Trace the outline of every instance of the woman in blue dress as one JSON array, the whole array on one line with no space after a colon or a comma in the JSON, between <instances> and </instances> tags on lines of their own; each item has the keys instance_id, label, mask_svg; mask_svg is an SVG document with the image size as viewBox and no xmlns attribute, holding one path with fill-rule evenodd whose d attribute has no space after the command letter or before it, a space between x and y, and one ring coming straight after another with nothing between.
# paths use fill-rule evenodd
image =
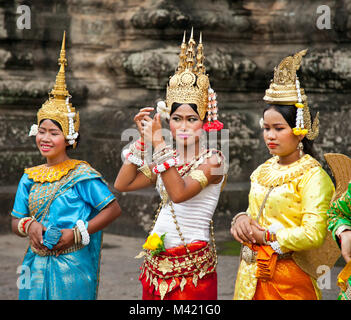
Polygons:
<instances>
[{"instance_id":1,"label":"woman in blue dress","mask_svg":"<svg viewBox=\"0 0 351 320\"><path fill-rule=\"evenodd\" d=\"M70 96L65 84L65 66L67 62L65 55L65 34L59 59L60 69L56 79L56 83L47 100L39 110L37 116L37 125L32 126L30 135L36 135L36 143L40 152L46 159L46 164L30 168L26 168L19 184L12 213L12 229L15 234L29 238L29 245L22 264L22 271L19 282L19 299L51 300L96 299L99 285L100 258L102 243L102 229L118 217L121 213L121 209L100 173L95 170L85 161L70 159L67 153L67 149L76 147L79 137L79 114L68 100Z\"/></svg>"}]
</instances>

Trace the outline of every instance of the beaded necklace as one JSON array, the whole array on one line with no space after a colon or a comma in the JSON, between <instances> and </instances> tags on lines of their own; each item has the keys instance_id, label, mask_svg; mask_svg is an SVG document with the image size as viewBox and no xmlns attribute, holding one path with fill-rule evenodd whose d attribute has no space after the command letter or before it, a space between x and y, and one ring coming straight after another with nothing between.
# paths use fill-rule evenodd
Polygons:
<instances>
[{"instance_id":1,"label":"beaded necklace","mask_svg":"<svg viewBox=\"0 0 351 320\"><path fill-rule=\"evenodd\" d=\"M151 235L153 229L158 218L160 212L163 206L167 203L169 204L173 220L176 226L176 229L190 259L193 263L196 268L199 272L201 279L206 273L201 270L198 267L195 260L186 243L182 233L179 226L176 216L172 201L168 201L168 197L169 196L165 197L165 191L159 189L162 199L156 211L155 217L151 228L149 234ZM176 166L177 171L182 177L189 173L191 169L197 168L204 160L206 156L211 155L210 150L206 150L199 155L195 157L188 163L181 165ZM210 224L211 240L212 250L215 257L215 266L217 265L218 259L216 249L215 239L214 232L213 220L211 218ZM164 186L159 186L162 187L164 190Z\"/></svg>"}]
</instances>

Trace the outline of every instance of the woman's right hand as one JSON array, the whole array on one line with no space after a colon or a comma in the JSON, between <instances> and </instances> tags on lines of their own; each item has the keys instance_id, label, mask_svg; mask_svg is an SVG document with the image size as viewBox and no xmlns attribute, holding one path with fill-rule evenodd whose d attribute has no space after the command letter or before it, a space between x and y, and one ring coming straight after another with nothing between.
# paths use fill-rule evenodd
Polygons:
<instances>
[{"instance_id":1,"label":"woman's right hand","mask_svg":"<svg viewBox=\"0 0 351 320\"><path fill-rule=\"evenodd\" d=\"M152 121L151 117L150 119L150 113L155 109L152 107L141 108L140 111L135 115L134 120L135 124L136 123L138 130L142 138L144 135L144 130L142 121L146 119L150 121Z\"/></svg>"},{"instance_id":2,"label":"woman's right hand","mask_svg":"<svg viewBox=\"0 0 351 320\"><path fill-rule=\"evenodd\" d=\"M246 215L241 215L243 216L238 217L234 225L232 225L231 229L231 233L235 239L236 240L242 244L245 242L248 243L256 243L256 241L253 234L253 229L251 228L256 228L262 231L266 230L260 226L257 222L250 217Z\"/></svg>"},{"instance_id":3,"label":"woman's right hand","mask_svg":"<svg viewBox=\"0 0 351 320\"><path fill-rule=\"evenodd\" d=\"M32 245L38 250L45 250L48 248L47 247L43 245L43 233L46 229L42 224L36 221L33 221L29 227L28 234L29 237Z\"/></svg>"}]
</instances>

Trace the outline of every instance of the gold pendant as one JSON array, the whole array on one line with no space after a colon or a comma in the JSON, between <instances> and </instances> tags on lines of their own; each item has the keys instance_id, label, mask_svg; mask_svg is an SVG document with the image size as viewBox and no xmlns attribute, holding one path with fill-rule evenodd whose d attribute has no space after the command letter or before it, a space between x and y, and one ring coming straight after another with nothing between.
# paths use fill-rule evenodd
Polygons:
<instances>
[{"instance_id":1,"label":"gold pendant","mask_svg":"<svg viewBox=\"0 0 351 320\"><path fill-rule=\"evenodd\" d=\"M155 287L155 291L159 290L158 289L158 278L155 277L152 282L153 283Z\"/></svg>"},{"instance_id":2,"label":"gold pendant","mask_svg":"<svg viewBox=\"0 0 351 320\"><path fill-rule=\"evenodd\" d=\"M166 258L165 259L160 261L158 264L158 270L162 272L163 274L164 275L169 272L171 272L173 268L173 263Z\"/></svg>"},{"instance_id":3,"label":"gold pendant","mask_svg":"<svg viewBox=\"0 0 351 320\"><path fill-rule=\"evenodd\" d=\"M192 281L195 287L197 287L198 279L198 275L196 274L194 274L193 279Z\"/></svg>"},{"instance_id":4,"label":"gold pendant","mask_svg":"<svg viewBox=\"0 0 351 320\"><path fill-rule=\"evenodd\" d=\"M180 284L181 293L182 292L187 281L186 280L183 276Z\"/></svg>"},{"instance_id":5,"label":"gold pendant","mask_svg":"<svg viewBox=\"0 0 351 320\"><path fill-rule=\"evenodd\" d=\"M135 259L138 259L143 257L143 255L144 257L146 253L144 250L142 251L136 256L135 255Z\"/></svg>"},{"instance_id":6,"label":"gold pendant","mask_svg":"<svg viewBox=\"0 0 351 320\"><path fill-rule=\"evenodd\" d=\"M172 292L170 291L175 287L176 283L176 279L175 281L174 277L169 286L168 292Z\"/></svg>"},{"instance_id":7,"label":"gold pendant","mask_svg":"<svg viewBox=\"0 0 351 320\"><path fill-rule=\"evenodd\" d=\"M201 272L199 274L199 278L202 279L206 274L207 273L203 270L201 270Z\"/></svg>"},{"instance_id":8,"label":"gold pendant","mask_svg":"<svg viewBox=\"0 0 351 320\"><path fill-rule=\"evenodd\" d=\"M168 285L166 281L164 280L162 280L161 284L160 282L159 288L161 300L163 300L164 297L167 292L168 288Z\"/></svg>"}]
</instances>

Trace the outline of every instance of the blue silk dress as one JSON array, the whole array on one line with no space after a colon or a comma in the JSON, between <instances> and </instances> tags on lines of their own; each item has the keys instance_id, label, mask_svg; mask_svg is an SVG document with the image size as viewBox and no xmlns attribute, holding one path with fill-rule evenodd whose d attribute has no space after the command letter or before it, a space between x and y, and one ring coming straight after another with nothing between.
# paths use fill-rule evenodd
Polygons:
<instances>
[{"instance_id":1,"label":"blue silk dress","mask_svg":"<svg viewBox=\"0 0 351 320\"><path fill-rule=\"evenodd\" d=\"M21 179L17 191L13 210L10 214L16 218L21 218L34 215L45 227L54 226L60 229L74 228L78 219L88 222L93 218L115 198L100 174L85 162L76 160L66 160L69 161L58 169L59 173L56 178L46 179L49 175L41 172L46 167L42 166L26 169ZM100 261L102 242L102 230L90 235L90 244L74 252L62 254L57 257L54 255L42 256L33 252L29 245L23 261L21 279L18 283L20 300L91 300L97 298L99 281ZM54 197L47 213L44 213L48 203L54 192Z\"/></svg>"}]
</instances>

